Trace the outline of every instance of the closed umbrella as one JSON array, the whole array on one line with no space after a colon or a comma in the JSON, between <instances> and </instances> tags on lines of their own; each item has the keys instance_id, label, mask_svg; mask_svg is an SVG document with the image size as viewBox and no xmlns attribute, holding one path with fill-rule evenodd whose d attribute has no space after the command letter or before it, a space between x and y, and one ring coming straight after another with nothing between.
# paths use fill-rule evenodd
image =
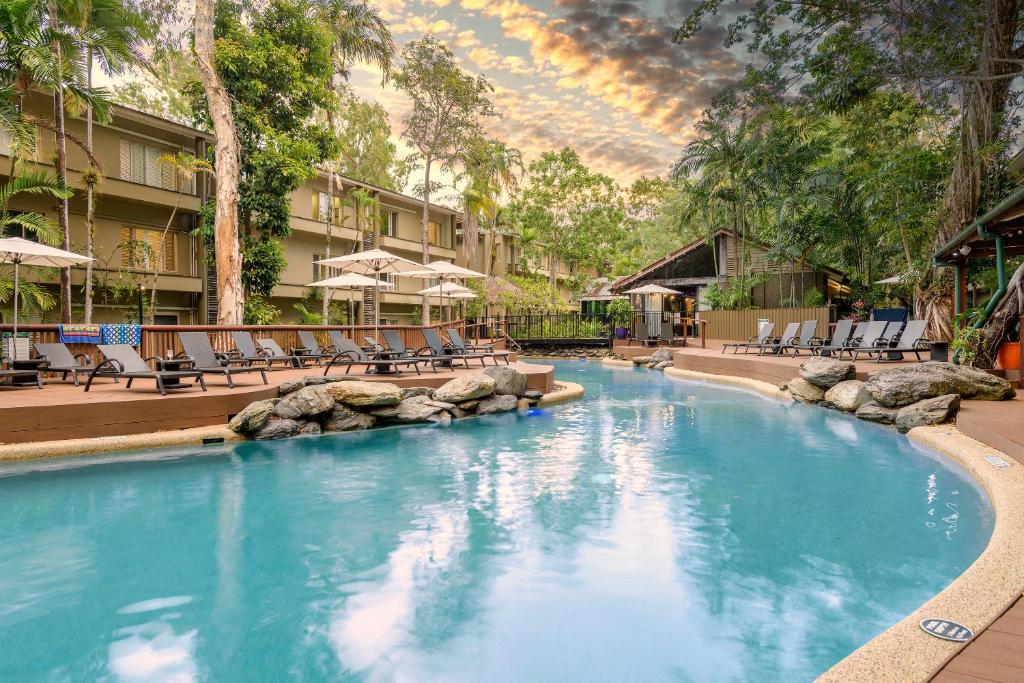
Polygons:
<instances>
[{"instance_id":1,"label":"closed umbrella","mask_svg":"<svg viewBox=\"0 0 1024 683\"><path fill-rule=\"evenodd\" d=\"M403 273L404 276L419 277L424 279L463 280L473 278L486 278L487 276L481 273L459 266L448 261L435 261L428 264L426 270ZM440 306L444 307L443 302Z\"/></svg>"},{"instance_id":2,"label":"closed umbrella","mask_svg":"<svg viewBox=\"0 0 1024 683\"><path fill-rule=\"evenodd\" d=\"M400 274L424 269L424 265L379 249L373 249L318 261L317 264L337 267L348 272L366 275L372 275L375 282L374 329L376 337L379 327L379 298L380 288L379 277L381 273L391 273Z\"/></svg>"},{"instance_id":3,"label":"closed umbrella","mask_svg":"<svg viewBox=\"0 0 1024 683\"><path fill-rule=\"evenodd\" d=\"M24 265L62 268L94 260L88 257L16 237L0 239L0 263L14 264L14 318L13 322L14 338L17 338L19 286L19 265ZM16 355L16 342L12 346L12 360Z\"/></svg>"}]
</instances>

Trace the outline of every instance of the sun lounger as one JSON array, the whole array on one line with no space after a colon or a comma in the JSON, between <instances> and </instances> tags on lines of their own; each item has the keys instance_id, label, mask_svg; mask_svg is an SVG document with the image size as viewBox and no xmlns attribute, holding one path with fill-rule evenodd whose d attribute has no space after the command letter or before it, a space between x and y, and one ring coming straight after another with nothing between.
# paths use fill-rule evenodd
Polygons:
<instances>
[{"instance_id":1,"label":"sun lounger","mask_svg":"<svg viewBox=\"0 0 1024 683\"><path fill-rule=\"evenodd\" d=\"M811 349L812 354L828 356L834 353L841 353L846 347L853 331L853 320L845 319L837 322L831 337L823 340L822 344L815 346Z\"/></svg>"},{"instance_id":2,"label":"sun lounger","mask_svg":"<svg viewBox=\"0 0 1024 683\"><path fill-rule=\"evenodd\" d=\"M104 374L113 374L127 379L126 388L130 389L134 379L153 379L161 395L166 395L168 389L187 388L195 385L182 384L180 380L194 378L203 391L207 391L202 370L163 370L165 360L157 357L143 359L130 344L115 344L109 345L101 344L96 347L105 358L90 374L84 389L88 393L96 376ZM158 369L154 370L148 365L148 361L154 361Z\"/></svg>"},{"instance_id":3,"label":"sun lounger","mask_svg":"<svg viewBox=\"0 0 1024 683\"><path fill-rule=\"evenodd\" d=\"M845 351L850 354L851 358L856 358L856 351L869 351L878 348L879 339L883 339L883 335L887 326L887 321L871 321L866 324L863 334L858 338L851 338L851 342Z\"/></svg>"},{"instance_id":4,"label":"sun lounger","mask_svg":"<svg viewBox=\"0 0 1024 683\"><path fill-rule=\"evenodd\" d=\"M291 348L289 353L285 352L276 341L270 338L261 338L257 340L261 349L269 353L273 359L290 358L294 368L298 368L305 367L305 362L313 359L303 354L299 354L295 348Z\"/></svg>"},{"instance_id":5,"label":"sun lounger","mask_svg":"<svg viewBox=\"0 0 1024 683\"><path fill-rule=\"evenodd\" d=\"M676 338L674 330L675 326L673 321L664 321L661 325L661 341L665 342L667 346L671 347L675 344ZM685 333L682 338L683 346L686 346L686 338Z\"/></svg>"},{"instance_id":6,"label":"sun lounger","mask_svg":"<svg viewBox=\"0 0 1024 683\"><path fill-rule=\"evenodd\" d=\"M339 338L332 336L337 352L328 363L323 374L326 376L333 366L342 366L346 367L345 374L349 374L352 367L363 367L368 374L370 370L375 370L375 374L399 374L401 367L411 367L420 375L419 365L423 359L380 356L371 357L351 340L341 337L339 332Z\"/></svg>"},{"instance_id":7,"label":"sun lounger","mask_svg":"<svg viewBox=\"0 0 1024 683\"><path fill-rule=\"evenodd\" d=\"M61 380L66 382L67 376L71 375L74 385L79 386L79 374L88 375L94 368L90 358L84 354L72 354L65 343L36 343L34 347L38 358L45 360L45 366L42 370L62 374Z\"/></svg>"},{"instance_id":8,"label":"sun lounger","mask_svg":"<svg viewBox=\"0 0 1024 683\"><path fill-rule=\"evenodd\" d=\"M823 340L815 335L817 322L814 320L803 321L796 343L785 344L778 349L778 354L783 354L788 350L794 351L794 356L798 356L801 350L805 350L809 351L813 354L813 349L822 344Z\"/></svg>"},{"instance_id":9,"label":"sun lounger","mask_svg":"<svg viewBox=\"0 0 1024 683\"><path fill-rule=\"evenodd\" d=\"M747 342L727 343L723 345L722 352L723 354L726 348L734 348L734 355L740 348L744 348L745 355L750 348L759 349L770 343L773 339L771 335L774 331L774 323L768 322L762 326L757 334L749 338Z\"/></svg>"},{"instance_id":10,"label":"sun lounger","mask_svg":"<svg viewBox=\"0 0 1024 683\"><path fill-rule=\"evenodd\" d=\"M276 362L286 362L292 367L300 367L294 356L281 353L275 356L265 349L258 349L251 333L244 331L232 331L231 336L236 348L231 355L253 363L265 364L268 369L272 369L272 364Z\"/></svg>"},{"instance_id":11,"label":"sun lounger","mask_svg":"<svg viewBox=\"0 0 1024 683\"><path fill-rule=\"evenodd\" d=\"M648 343L660 341L660 337L652 336L650 332L650 327L648 323L644 322L636 322L634 325L634 335L627 341L627 346L631 346L634 341L639 341L642 346L646 346Z\"/></svg>"},{"instance_id":12,"label":"sun lounger","mask_svg":"<svg viewBox=\"0 0 1024 683\"><path fill-rule=\"evenodd\" d=\"M330 360L336 353L333 349L333 345L326 347L321 347L314 332L310 330L300 330L298 334L304 353L298 355L314 359L317 365L321 365L323 360Z\"/></svg>"},{"instance_id":13,"label":"sun lounger","mask_svg":"<svg viewBox=\"0 0 1024 683\"><path fill-rule=\"evenodd\" d=\"M764 355L765 352L770 352L778 354L783 346L798 343L798 333L801 327L800 323L793 322L788 323L783 333L779 338L771 339L765 344L761 345L758 351L759 355Z\"/></svg>"},{"instance_id":14,"label":"sun lounger","mask_svg":"<svg viewBox=\"0 0 1024 683\"><path fill-rule=\"evenodd\" d=\"M5 362L9 363L7 369L0 369L0 379L7 378L9 383L8 386L16 387L23 386L32 386L39 389L44 389L39 370L35 369L13 369L10 365L9 358L4 356L0 356L0 366Z\"/></svg>"},{"instance_id":15,"label":"sun lounger","mask_svg":"<svg viewBox=\"0 0 1024 683\"><path fill-rule=\"evenodd\" d=\"M903 360L903 353L913 353L920 363L921 359L920 352L928 349L929 341L924 337L928 322L924 320L912 320L907 322L906 326L898 340L880 339L876 342L876 349L858 349L853 352L854 360L857 360L859 354L875 355L875 362L877 363L883 360Z\"/></svg>"},{"instance_id":16,"label":"sun lounger","mask_svg":"<svg viewBox=\"0 0 1024 683\"><path fill-rule=\"evenodd\" d=\"M205 374L215 374L224 376L230 389L234 388L233 375L260 372L264 385L268 383L264 367L251 365L245 359L233 358L224 353L219 353L215 351L206 332L192 331L194 332L179 332L178 337L184 351L177 358L187 361L192 369L201 371Z\"/></svg>"},{"instance_id":17,"label":"sun lounger","mask_svg":"<svg viewBox=\"0 0 1024 683\"><path fill-rule=\"evenodd\" d=\"M491 345L467 345L457 330L451 328L447 328L446 332L453 348L463 354L470 353L479 353L488 355L495 360L495 365L497 365L496 359L501 358L509 365L509 352L505 350L499 350L495 351Z\"/></svg>"},{"instance_id":18,"label":"sun lounger","mask_svg":"<svg viewBox=\"0 0 1024 683\"><path fill-rule=\"evenodd\" d=\"M451 364L444 360L435 358L429 349L419 350L415 351L408 349L405 345L401 335L395 330L381 330L386 343L386 351L395 354L400 358L410 358L419 360L422 364L430 364L433 371L435 372L438 365L452 369Z\"/></svg>"},{"instance_id":19,"label":"sun lounger","mask_svg":"<svg viewBox=\"0 0 1024 683\"><path fill-rule=\"evenodd\" d=\"M428 353L431 358L442 360L444 364L454 366L453 360L461 360L468 369L470 360L475 359L480 360L482 368L486 365L485 361L489 356L497 366L497 359L490 354L461 351L452 345L442 343L439 333L435 330L425 328L420 331L427 345L418 351L416 355Z\"/></svg>"}]
</instances>

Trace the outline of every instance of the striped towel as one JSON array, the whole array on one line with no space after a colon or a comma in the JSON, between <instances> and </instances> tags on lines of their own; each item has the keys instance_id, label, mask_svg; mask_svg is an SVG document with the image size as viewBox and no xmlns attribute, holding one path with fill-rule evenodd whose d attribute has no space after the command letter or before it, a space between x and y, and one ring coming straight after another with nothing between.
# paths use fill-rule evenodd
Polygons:
<instances>
[{"instance_id":1,"label":"striped towel","mask_svg":"<svg viewBox=\"0 0 1024 683\"><path fill-rule=\"evenodd\" d=\"M100 326L102 339L104 344L126 344L137 347L141 344L141 326L137 324L105 324Z\"/></svg>"},{"instance_id":2,"label":"striped towel","mask_svg":"<svg viewBox=\"0 0 1024 683\"><path fill-rule=\"evenodd\" d=\"M63 324L59 326L59 339L61 343L97 344L102 343L101 326L96 324Z\"/></svg>"}]
</instances>

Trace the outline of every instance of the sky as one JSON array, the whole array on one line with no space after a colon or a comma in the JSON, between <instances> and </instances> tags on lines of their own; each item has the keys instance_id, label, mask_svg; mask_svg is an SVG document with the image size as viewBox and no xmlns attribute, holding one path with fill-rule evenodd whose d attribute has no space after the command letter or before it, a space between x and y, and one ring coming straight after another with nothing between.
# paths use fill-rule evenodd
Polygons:
<instances>
[{"instance_id":1,"label":"sky","mask_svg":"<svg viewBox=\"0 0 1024 683\"><path fill-rule=\"evenodd\" d=\"M522 151L527 163L544 151L572 145L591 169L607 174L624 186L641 176L666 176L715 93L743 72L743 64L723 46L724 32L718 28L707 29L684 45L673 44L670 38L696 0L377 0L374 4L389 23L397 45L429 35L447 44L465 70L484 75L495 85L492 100L503 117L487 125L490 133ZM350 83L358 96L380 102L388 112L397 142L408 107L406 98L390 86L380 87L380 74L365 64L354 69Z\"/></svg>"}]
</instances>

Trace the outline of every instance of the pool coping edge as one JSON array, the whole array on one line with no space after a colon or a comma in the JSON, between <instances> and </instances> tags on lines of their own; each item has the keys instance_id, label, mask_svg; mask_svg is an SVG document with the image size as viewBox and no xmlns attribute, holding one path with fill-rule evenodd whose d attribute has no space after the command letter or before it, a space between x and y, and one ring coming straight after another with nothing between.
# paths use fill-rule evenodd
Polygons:
<instances>
[{"instance_id":1,"label":"pool coping edge","mask_svg":"<svg viewBox=\"0 0 1024 683\"><path fill-rule=\"evenodd\" d=\"M826 683L856 680L889 681L928 681L967 644L942 640L924 632L919 625L923 619L939 618L956 621L971 628L976 637L1001 615L1024 592L1024 530L1024 467L998 449L962 434L952 425L916 427L907 434L908 438L950 460L966 472L985 491L993 512L993 529L986 547L968 568L941 591L905 617L848 655L822 674L817 680ZM713 374L667 367L664 374L679 379L714 383L746 389L776 400L791 401L791 395L772 384L743 377ZM995 467L985 457L995 457L1009 463L1009 467Z\"/></svg>"}]
</instances>

